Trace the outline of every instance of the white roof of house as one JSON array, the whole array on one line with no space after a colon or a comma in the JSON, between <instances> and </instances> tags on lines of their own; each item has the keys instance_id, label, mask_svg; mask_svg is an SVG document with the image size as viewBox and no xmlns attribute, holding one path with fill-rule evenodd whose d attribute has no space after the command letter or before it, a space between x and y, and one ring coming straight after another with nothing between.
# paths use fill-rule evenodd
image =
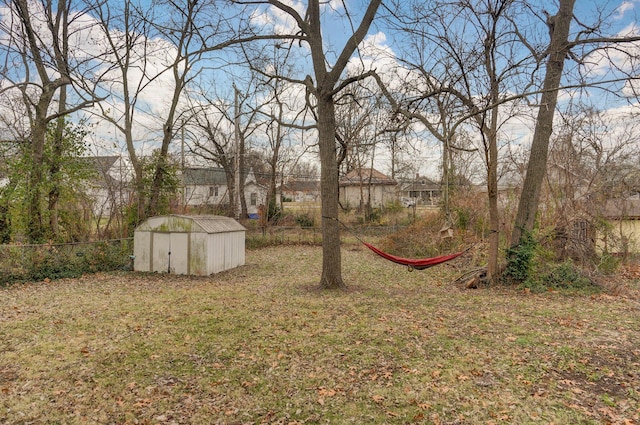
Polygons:
<instances>
[{"instance_id":1,"label":"white roof of house","mask_svg":"<svg viewBox=\"0 0 640 425\"><path fill-rule=\"evenodd\" d=\"M192 216L186 215L168 215L153 217L148 219L137 227L136 231L143 231L164 232L169 233L173 232L180 233L222 233L244 231L247 229L231 217L212 215L196 215Z\"/></svg>"}]
</instances>

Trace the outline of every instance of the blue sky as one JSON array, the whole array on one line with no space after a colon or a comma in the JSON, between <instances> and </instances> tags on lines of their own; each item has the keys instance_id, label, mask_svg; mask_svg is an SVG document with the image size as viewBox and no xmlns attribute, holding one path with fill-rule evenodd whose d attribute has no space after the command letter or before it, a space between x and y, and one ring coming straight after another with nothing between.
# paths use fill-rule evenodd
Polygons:
<instances>
[{"instance_id":1,"label":"blue sky","mask_svg":"<svg viewBox=\"0 0 640 425\"><path fill-rule=\"evenodd\" d=\"M597 12L603 11L608 18L605 23L609 28L610 34L615 34L624 29L634 30L640 5L640 0L626 1L594 1L576 0L576 15L583 23L591 23ZM342 1L334 0L324 7L328 18L324 30L324 38L330 62L336 57L351 29L350 23L345 18ZM384 59L373 60L374 66L381 68L388 65L392 65L394 53L399 54L404 40L393 39L392 33L385 31L382 20L375 22L370 32L370 47L378 46L388 56ZM159 107L167 95L166 84L162 83L150 88L148 95L150 105ZM345 0L346 5L353 14L353 25L357 25L367 2L363 0ZM439 161L433 144L424 144L422 161L427 164L430 171ZM218 93L231 95L229 74L218 73L215 79L219 86ZM273 13L273 7L270 13L261 16L274 25L291 26L282 14ZM530 132L529 124L521 125L513 123L511 132L526 140ZM141 140L153 134L154 123L151 116L145 118L141 116L140 120L145 121L144 130L140 136ZM554 13L557 8L556 2L540 1L535 9L540 11L542 7L547 8L550 13ZM601 107L608 108L615 104L619 99L598 94L598 100L605 100ZM523 20L522 26L541 25L540 21L535 22ZM303 13L305 2L291 1ZM113 126L105 126L106 135L113 132ZM152 113L161 115L162 109L158 108ZM308 68L308 57L301 62ZM304 54L305 48L299 49ZM96 131L102 131L97 126ZM149 1L143 0L142 4Z\"/></svg>"}]
</instances>

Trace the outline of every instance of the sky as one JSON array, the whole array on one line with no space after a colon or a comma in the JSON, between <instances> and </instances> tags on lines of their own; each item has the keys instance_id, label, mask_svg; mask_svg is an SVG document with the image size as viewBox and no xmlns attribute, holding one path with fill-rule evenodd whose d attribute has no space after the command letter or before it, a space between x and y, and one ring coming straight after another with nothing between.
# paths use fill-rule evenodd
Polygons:
<instances>
[{"instance_id":1,"label":"sky","mask_svg":"<svg viewBox=\"0 0 640 425\"><path fill-rule=\"evenodd\" d=\"M148 153L157 143L160 126L158 118L165 114L172 87L171 75L165 72L149 82L139 99L142 110L137 116L136 145L141 152ZM410 71L405 69L399 58L403 52L405 40L396 36L379 21L374 24L360 50L362 57L352 59L348 69L355 70L362 66L374 68L382 73L393 70L403 76L410 75ZM352 25L356 25L366 2L362 0L332 0L323 6L327 18L324 30L324 38L329 62L335 59ZM576 15L581 22L590 23L596 11L607 10L609 17L606 22L611 34L638 34L637 19L640 0L626 1L591 1L577 0ZM420 149L410 154L420 173L437 179L441 151L439 145L417 126L415 145ZM92 151L99 154L123 153L122 136L116 130L115 126L96 119L92 127L94 135ZM252 15L253 22L280 33L287 33L296 24L285 14L272 8L267 9L255 9ZM531 118L521 117L504 125L505 139L525 150L532 133L533 124ZM611 110L612 114L626 113L631 109L629 105L603 92L586 91L579 93L601 108ZM155 38L154 44L163 47L147 54L152 73L158 73L175 54L175 48L169 41ZM227 96L228 103L233 92L229 87L234 79L227 71L208 69L201 74L207 78L217 95ZM92 52L104 45L99 32L83 30L74 42L86 52ZM607 79L609 68L601 56L593 55L588 69L593 73ZM388 157L378 148L375 167L388 173ZM108 110L113 114L122 109L122 102L115 96L106 100ZM298 46L299 64L302 69L309 69L307 52L304 46ZM289 4L303 16L306 2L295 0L287 0ZM301 91L293 88L290 92L293 104L301 104ZM92 16L83 16L74 21L80 26L90 27ZM561 101L565 103L576 97L577 92L561 92ZM389 78L389 84L402 88L402 78ZM629 66L621 56L612 56L619 67ZM556 9L555 2L540 2L552 12ZM0 16L6 21L7 17L6 8L0 7ZM345 18L345 5L351 14L352 22ZM6 34L0 31L0 43L6 43ZM292 143L300 143L302 136L292 138ZM0 81L0 87L7 87L7 81ZM178 152L181 144L175 143L173 148ZM532 22L523 22L524 29ZM92 112L98 114L99 110L95 107ZM237 78L238 84L242 84L242 78ZM130 79L135 81L135 72ZM315 160L311 154L308 160ZM304 140L311 139L308 134Z\"/></svg>"}]
</instances>

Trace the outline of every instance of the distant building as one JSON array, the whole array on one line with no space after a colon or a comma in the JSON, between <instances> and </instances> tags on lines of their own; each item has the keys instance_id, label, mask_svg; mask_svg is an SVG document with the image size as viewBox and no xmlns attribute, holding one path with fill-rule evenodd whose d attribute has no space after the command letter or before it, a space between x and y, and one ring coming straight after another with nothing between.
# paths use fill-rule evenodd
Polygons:
<instances>
[{"instance_id":1,"label":"distant building","mask_svg":"<svg viewBox=\"0 0 640 425\"><path fill-rule=\"evenodd\" d=\"M410 180L405 180L400 183L399 195L402 202L406 205L413 205L417 204L430 205L436 205L442 196L442 189L441 185L426 177L416 174L415 178Z\"/></svg>"},{"instance_id":2,"label":"distant building","mask_svg":"<svg viewBox=\"0 0 640 425\"><path fill-rule=\"evenodd\" d=\"M183 170L184 196L183 203L187 206L202 206L206 205L215 206L219 206L228 205L229 201L228 193L227 178L224 169L220 168L210 168L186 168Z\"/></svg>"},{"instance_id":3,"label":"distant building","mask_svg":"<svg viewBox=\"0 0 640 425\"><path fill-rule=\"evenodd\" d=\"M348 173L339 180L339 197L341 205L346 208L359 208L368 204L374 208L380 208L391 202L398 201L397 187L398 185L395 180L372 168L357 168Z\"/></svg>"},{"instance_id":4,"label":"distant building","mask_svg":"<svg viewBox=\"0 0 640 425\"><path fill-rule=\"evenodd\" d=\"M231 210L229 203L230 198L229 193L226 174L224 169L216 167L209 167L205 168L185 168L183 172L184 192L184 205L191 207L195 207L212 206L225 208ZM247 206L247 212L250 217L255 217L258 213L261 205L267 205L267 190L265 186L257 182L255 174L251 170L245 178L244 187L244 193Z\"/></svg>"},{"instance_id":5,"label":"distant building","mask_svg":"<svg viewBox=\"0 0 640 425\"><path fill-rule=\"evenodd\" d=\"M606 233L602 232L598 232L596 239L596 247L599 252L606 252L614 254L623 254L623 255L640 252L640 198L636 195L620 199L608 199L605 203L600 215L611 224L611 231Z\"/></svg>"},{"instance_id":6,"label":"distant building","mask_svg":"<svg viewBox=\"0 0 640 425\"><path fill-rule=\"evenodd\" d=\"M320 180L293 180L285 183L281 186L281 191L283 198L296 202L316 202L320 200L321 193L320 192Z\"/></svg>"},{"instance_id":7,"label":"distant building","mask_svg":"<svg viewBox=\"0 0 640 425\"><path fill-rule=\"evenodd\" d=\"M98 156L81 158L85 161L87 168L93 173L92 177L88 180L86 194L91 201L91 207L93 214L97 219L110 217L114 212L118 212L123 210L125 206L129 204L132 194L131 182L129 166L121 156L114 155L112 156Z\"/></svg>"}]
</instances>

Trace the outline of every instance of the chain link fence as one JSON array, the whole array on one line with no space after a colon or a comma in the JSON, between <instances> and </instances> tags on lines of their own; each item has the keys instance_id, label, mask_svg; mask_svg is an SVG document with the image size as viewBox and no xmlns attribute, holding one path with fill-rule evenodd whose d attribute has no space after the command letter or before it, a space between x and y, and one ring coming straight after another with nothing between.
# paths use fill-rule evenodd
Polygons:
<instances>
[{"instance_id":1,"label":"chain link fence","mask_svg":"<svg viewBox=\"0 0 640 425\"><path fill-rule=\"evenodd\" d=\"M71 277L78 277L85 273L93 273L102 271L123 270L131 270L133 258L133 238L103 241L74 243L32 245L28 244L20 245L0 245L0 286L18 282L33 281Z\"/></svg>"},{"instance_id":2,"label":"chain link fence","mask_svg":"<svg viewBox=\"0 0 640 425\"><path fill-rule=\"evenodd\" d=\"M288 244L299 244L318 245L322 243L322 231L321 227L289 226L257 226L247 228L246 235L246 244L247 248L258 248L264 246ZM405 227L399 225L389 226L360 226L341 227L341 238L342 242L347 244L358 243L361 238L379 238L397 232Z\"/></svg>"},{"instance_id":3,"label":"chain link fence","mask_svg":"<svg viewBox=\"0 0 640 425\"><path fill-rule=\"evenodd\" d=\"M0 287L13 283L51 279L78 277L85 273L133 269L133 238L106 241L33 245L28 244L0 245ZM303 244L318 245L322 243L322 229L318 227L287 226L248 227L246 235L246 247L250 249L283 244ZM358 243L359 238L373 238L383 236L400 230L403 226L359 226L341 230L342 243Z\"/></svg>"}]
</instances>

